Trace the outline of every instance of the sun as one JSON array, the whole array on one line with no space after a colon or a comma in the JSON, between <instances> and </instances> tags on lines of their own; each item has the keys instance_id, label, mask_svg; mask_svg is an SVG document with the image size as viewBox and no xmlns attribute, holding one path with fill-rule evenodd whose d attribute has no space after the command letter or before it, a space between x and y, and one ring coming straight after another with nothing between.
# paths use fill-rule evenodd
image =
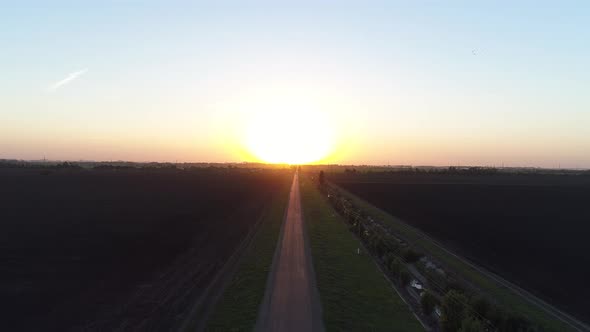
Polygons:
<instances>
[{"instance_id":1,"label":"sun","mask_svg":"<svg viewBox=\"0 0 590 332\"><path fill-rule=\"evenodd\" d=\"M245 144L248 151L261 161L269 163L306 164L317 162L326 158L333 151L334 137L330 122L326 116L320 112L311 110L291 107L277 107L270 110L258 112L250 118L246 130Z\"/></svg>"}]
</instances>

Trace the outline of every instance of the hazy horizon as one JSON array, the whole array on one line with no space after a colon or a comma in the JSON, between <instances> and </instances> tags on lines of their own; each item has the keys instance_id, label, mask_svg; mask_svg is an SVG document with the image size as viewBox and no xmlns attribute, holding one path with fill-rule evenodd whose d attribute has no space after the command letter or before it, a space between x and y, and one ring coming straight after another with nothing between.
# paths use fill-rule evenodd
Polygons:
<instances>
[{"instance_id":1,"label":"hazy horizon","mask_svg":"<svg viewBox=\"0 0 590 332\"><path fill-rule=\"evenodd\" d=\"M355 165L463 165L562 168L590 168L590 65L590 3L581 1L555 2L434 3L368 2L299 2L290 4L225 2L216 4L175 2L138 4L109 1L91 4L28 1L4 6L0 16L0 71L0 159L104 160L190 162L297 161Z\"/></svg>"},{"instance_id":2,"label":"hazy horizon","mask_svg":"<svg viewBox=\"0 0 590 332\"><path fill-rule=\"evenodd\" d=\"M262 161L203 161L195 160L191 161L171 160L102 160L80 159L29 159L7 158L0 158L0 161L14 161L36 163L57 163L66 162L75 164L78 163L119 163L142 164L154 163L159 164L251 164L300 166L328 166L351 167L389 167L393 168L400 167L413 167L417 168L424 167L442 168L457 167L471 167L494 168L500 169L507 168L534 168L552 170L590 170L590 168L584 167L564 167L560 165L556 167L546 167L530 165L508 165L500 163L487 165L479 164L387 164L358 164L314 162L305 164L273 163Z\"/></svg>"}]
</instances>

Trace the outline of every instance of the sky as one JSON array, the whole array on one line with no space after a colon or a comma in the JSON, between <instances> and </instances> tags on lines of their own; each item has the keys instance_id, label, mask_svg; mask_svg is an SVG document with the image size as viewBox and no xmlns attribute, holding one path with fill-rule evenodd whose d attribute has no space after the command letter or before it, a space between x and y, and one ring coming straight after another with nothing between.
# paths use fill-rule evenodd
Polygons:
<instances>
[{"instance_id":1,"label":"sky","mask_svg":"<svg viewBox=\"0 0 590 332\"><path fill-rule=\"evenodd\" d=\"M175 1L17 1L0 3L0 158L21 159L240 162L261 159L247 142L269 142L292 149L295 142L302 142L301 153L319 146L327 151L320 161L347 164L524 166L590 168L590 1L354 1L181 2Z\"/></svg>"}]
</instances>

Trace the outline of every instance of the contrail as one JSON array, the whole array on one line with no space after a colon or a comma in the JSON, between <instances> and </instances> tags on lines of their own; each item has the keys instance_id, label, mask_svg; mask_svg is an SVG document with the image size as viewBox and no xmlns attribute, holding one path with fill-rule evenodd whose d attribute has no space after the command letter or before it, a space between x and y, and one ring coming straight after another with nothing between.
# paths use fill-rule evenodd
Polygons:
<instances>
[{"instance_id":1,"label":"contrail","mask_svg":"<svg viewBox=\"0 0 590 332\"><path fill-rule=\"evenodd\" d=\"M68 76L61 80L54 83L48 87L48 91L52 92L65 85L69 83L87 72L89 70L86 68L69 74Z\"/></svg>"}]
</instances>

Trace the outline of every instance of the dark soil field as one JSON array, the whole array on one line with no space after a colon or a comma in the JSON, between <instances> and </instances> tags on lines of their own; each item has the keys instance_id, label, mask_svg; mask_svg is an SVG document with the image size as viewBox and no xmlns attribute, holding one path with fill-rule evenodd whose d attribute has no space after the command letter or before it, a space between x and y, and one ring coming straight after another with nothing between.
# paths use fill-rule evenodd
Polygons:
<instances>
[{"instance_id":1,"label":"dark soil field","mask_svg":"<svg viewBox=\"0 0 590 332\"><path fill-rule=\"evenodd\" d=\"M380 208L422 230L455 251L543 298L548 302L586 321L590 321L588 306L590 299L590 239L590 175L461 175L377 173L340 173L327 176L330 180Z\"/></svg>"},{"instance_id":2,"label":"dark soil field","mask_svg":"<svg viewBox=\"0 0 590 332\"><path fill-rule=\"evenodd\" d=\"M168 330L178 325L194 301L260 217L270 197L280 190L287 190L293 174L289 171L232 169L156 170L74 170L0 169L0 310L2 314L2 331L46 331L136 329L149 330Z\"/></svg>"}]
</instances>

